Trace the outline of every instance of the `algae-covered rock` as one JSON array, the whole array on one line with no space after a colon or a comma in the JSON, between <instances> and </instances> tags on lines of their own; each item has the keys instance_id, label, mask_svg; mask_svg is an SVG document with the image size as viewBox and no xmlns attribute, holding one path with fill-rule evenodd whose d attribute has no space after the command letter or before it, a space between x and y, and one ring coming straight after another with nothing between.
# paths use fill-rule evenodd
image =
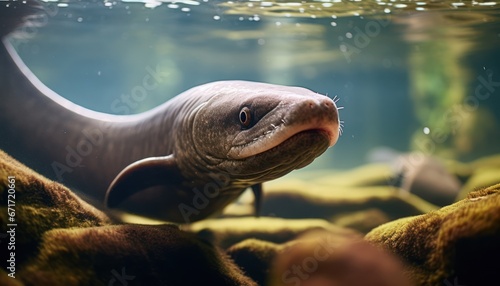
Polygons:
<instances>
[{"instance_id":1,"label":"algae-covered rock","mask_svg":"<svg viewBox=\"0 0 500 286\"><path fill-rule=\"evenodd\" d=\"M256 285L253 281L242 274L238 268L222 254L207 244L196 239L193 235L180 231L176 226L168 225L153 226L133 225L117 225L111 226L71 229L58 229L47 232L44 236L40 252L30 265L18 275L30 285L125 285L120 279L133 285Z\"/></svg>"},{"instance_id":2,"label":"algae-covered rock","mask_svg":"<svg viewBox=\"0 0 500 286\"><path fill-rule=\"evenodd\" d=\"M198 239L192 234L181 231L175 225L112 225L110 220L105 214L86 203L68 189L37 174L0 150L0 225L2 236L0 236L0 254L2 266L0 272L0 285L207 285L257 285L251 279L245 276L227 256L212 246ZM7 261L7 257L13 257L15 261ZM7 244L15 246L9 250Z\"/></svg>"},{"instance_id":3,"label":"algae-covered rock","mask_svg":"<svg viewBox=\"0 0 500 286\"><path fill-rule=\"evenodd\" d=\"M500 183L500 166L496 167L482 167L477 169L467 181L462 188L460 192L457 197L457 201L466 198L469 193L475 190L487 187L495 184Z\"/></svg>"},{"instance_id":4,"label":"algae-covered rock","mask_svg":"<svg viewBox=\"0 0 500 286\"><path fill-rule=\"evenodd\" d=\"M394 173L389 164L367 164L350 170L339 172L326 171L324 173L320 173L316 180L313 181L317 184L331 186L357 187L374 186L379 186L388 185L394 178Z\"/></svg>"},{"instance_id":5,"label":"algae-covered rock","mask_svg":"<svg viewBox=\"0 0 500 286\"><path fill-rule=\"evenodd\" d=\"M403 266L400 260L396 257L363 241L361 237L344 236L322 230L313 230L285 243L277 244L255 239L247 239L229 248L228 253L241 268L260 285L282 286L289 285L307 285L318 286L322 285L369 286L406 286L413 285L403 272Z\"/></svg>"},{"instance_id":6,"label":"algae-covered rock","mask_svg":"<svg viewBox=\"0 0 500 286\"><path fill-rule=\"evenodd\" d=\"M261 215L267 215L288 218L321 218L329 220L334 216L344 214L348 214L369 209L378 209L387 215L391 220L403 217L422 214L437 209L437 207L419 198L400 189L389 186L359 187L339 187L319 185L308 182L303 182L297 181L288 182L284 181L267 188L265 193L261 210Z\"/></svg>"},{"instance_id":7,"label":"algae-covered rock","mask_svg":"<svg viewBox=\"0 0 500 286\"><path fill-rule=\"evenodd\" d=\"M447 169L450 173L454 175L463 183L465 183L462 188L459 195L456 199L462 199L466 197L467 193L476 189L480 187L485 187L493 185L498 182L488 182L481 180L477 180L481 182L481 185L476 184L472 185L469 181L473 176L482 175L483 171L488 172L491 170L498 169L500 168L500 155L491 155L489 156L485 156L468 163L465 163L453 160L444 160L445 165ZM500 177L498 174L497 178Z\"/></svg>"},{"instance_id":8,"label":"algae-covered rock","mask_svg":"<svg viewBox=\"0 0 500 286\"><path fill-rule=\"evenodd\" d=\"M398 170L393 168L388 164L370 164L348 171L331 171L306 172L299 174L296 178L288 177L266 183L262 206L260 211L260 215L295 219L304 218L321 218L338 225L351 228L365 233L377 226L392 220L408 216L423 214L439 208L421 197L432 198L441 204L445 202L453 202L460 188L460 183L455 175L449 172L444 165L433 159L423 155L411 154L407 156L400 156L400 164L405 158L404 178L399 178L405 182L398 182L397 174ZM224 217L239 217L253 214L252 197L245 197L224 210Z\"/></svg>"},{"instance_id":9,"label":"algae-covered rock","mask_svg":"<svg viewBox=\"0 0 500 286\"><path fill-rule=\"evenodd\" d=\"M42 236L47 231L57 228L84 227L107 225L111 221L105 214L86 203L65 187L47 179L18 162L0 150L0 224L1 234L12 228L7 223L16 223L15 232L15 240L16 254L17 266L22 268L27 260L37 249ZM0 253L6 254L8 248L1 246ZM1 265L6 267L6 261L2 259Z\"/></svg>"},{"instance_id":10,"label":"algae-covered rock","mask_svg":"<svg viewBox=\"0 0 500 286\"><path fill-rule=\"evenodd\" d=\"M500 168L500 155L492 155L490 156L486 156L478 159L470 163L471 168L475 169L482 168Z\"/></svg>"},{"instance_id":11,"label":"algae-covered rock","mask_svg":"<svg viewBox=\"0 0 500 286\"><path fill-rule=\"evenodd\" d=\"M293 179L280 180L266 184L262 214L275 217L242 217L252 209L251 201L243 199L233 206L233 217L207 220L184 226L182 230L173 225L163 224L157 225L113 224L108 216L82 200L68 189L37 174L0 151L0 207L0 228L4 235L10 228L9 223L16 223L16 280L7 276L7 259L2 259L0 285L117 285L123 281L131 285L253 285L287 285L333 285L412 285L403 273L407 273L417 285L443 285L444 281L457 281L463 285L490 285L483 283L495 282L499 262L485 262L484 257L500 257L500 184L483 190L470 193L466 199L441 209L408 192L383 184L387 169L375 166L355 170L349 178L364 177L360 182L336 181L326 173L312 181ZM474 185L479 186L496 181L498 169L494 160L487 160L468 174L465 187ZM404 260L405 264L401 264L398 259L359 240L361 235L357 230L366 233L365 239L382 246ZM11 237L0 234L1 257L10 257L5 242ZM312 261L319 245L328 255ZM307 234L315 230L327 232L331 238L325 242L324 235ZM15 201L15 215L9 215L8 205ZM374 172L363 177L361 170ZM225 254L216 248L227 249Z\"/></svg>"},{"instance_id":12,"label":"algae-covered rock","mask_svg":"<svg viewBox=\"0 0 500 286\"><path fill-rule=\"evenodd\" d=\"M408 269L418 285L442 285L446 281L457 281L462 285L495 285L498 281L498 271L500 267L500 261L496 259L485 259L485 257L500 257L500 193L500 183L488 188L470 193L467 198L449 206L423 215L401 219L383 225L373 230L365 236L367 240L380 244L401 257L409 264Z\"/></svg>"},{"instance_id":13,"label":"algae-covered rock","mask_svg":"<svg viewBox=\"0 0 500 286\"><path fill-rule=\"evenodd\" d=\"M364 233L381 224L403 217L422 214L437 209L435 205L429 203L416 196L396 187L388 186L376 186L362 187L338 186L335 180L328 180L328 176L322 179L320 183L298 179L285 178L264 184L264 193L260 212L261 216L278 217L292 219L317 218L324 219L340 226L351 228ZM223 216L232 218L253 215L253 197L246 194L238 202L230 205L224 209Z\"/></svg>"},{"instance_id":14,"label":"algae-covered rock","mask_svg":"<svg viewBox=\"0 0 500 286\"><path fill-rule=\"evenodd\" d=\"M385 223L389 222L391 219L382 211L378 209L369 209L365 210L354 212L347 214L343 214L335 216L330 221L335 225L341 226L346 228L353 229L366 234L374 228Z\"/></svg>"},{"instance_id":15,"label":"algae-covered rock","mask_svg":"<svg viewBox=\"0 0 500 286\"><path fill-rule=\"evenodd\" d=\"M275 259L278 253L285 247L284 245L251 238L252 239L247 239L230 247L227 251L228 254L234 261L244 272L244 273L250 277L260 285L266 285L270 270L272 267L272 263Z\"/></svg>"},{"instance_id":16,"label":"algae-covered rock","mask_svg":"<svg viewBox=\"0 0 500 286\"><path fill-rule=\"evenodd\" d=\"M236 218L214 219L200 221L184 227L186 231L195 233L200 237L209 242L225 249L233 245L246 239L252 238L275 243L283 243L296 238L303 234L312 230L326 230L339 236L344 237L357 237L361 234L353 230L337 226L321 219L288 219L268 217L262 217L258 218L252 217L245 217L243 218Z\"/></svg>"},{"instance_id":17,"label":"algae-covered rock","mask_svg":"<svg viewBox=\"0 0 500 286\"><path fill-rule=\"evenodd\" d=\"M308 233L316 231L325 231L329 233L331 237L344 240L357 239L362 238L361 234L353 230L337 226L321 219L288 219L268 217L242 217L240 218L234 218L214 219L197 222L189 226L185 226L185 230L192 232L212 244L227 249L227 252L244 273L250 277L260 285L268 285L267 282L272 263L278 253L286 246L290 243L292 244Z\"/></svg>"},{"instance_id":18,"label":"algae-covered rock","mask_svg":"<svg viewBox=\"0 0 500 286\"><path fill-rule=\"evenodd\" d=\"M289 243L285 248L279 251L269 278L269 285L276 286L301 285L312 286L328 285L349 286L408 286L413 285L405 275L401 261L396 257L360 239L348 239L322 232L316 232Z\"/></svg>"}]
</instances>

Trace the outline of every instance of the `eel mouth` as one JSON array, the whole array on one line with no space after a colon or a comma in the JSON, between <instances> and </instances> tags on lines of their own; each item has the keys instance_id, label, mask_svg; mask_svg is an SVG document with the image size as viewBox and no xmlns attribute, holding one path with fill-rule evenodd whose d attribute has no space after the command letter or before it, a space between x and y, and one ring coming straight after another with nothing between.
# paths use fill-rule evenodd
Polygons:
<instances>
[{"instance_id":1,"label":"eel mouth","mask_svg":"<svg viewBox=\"0 0 500 286\"><path fill-rule=\"evenodd\" d=\"M243 159L263 153L272 149L282 144L286 141L293 138L300 137L301 134L308 133L315 133L319 134L328 141L328 147L335 145L339 136L339 121L336 111L333 115L327 116L316 116L312 119L310 119L304 123L287 124L287 120L280 120L281 123L277 125L271 124L267 131L260 135L255 137L249 142L239 145L233 146L229 151L227 155L229 158L238 159Z\"/></svg>"}]
</instances>

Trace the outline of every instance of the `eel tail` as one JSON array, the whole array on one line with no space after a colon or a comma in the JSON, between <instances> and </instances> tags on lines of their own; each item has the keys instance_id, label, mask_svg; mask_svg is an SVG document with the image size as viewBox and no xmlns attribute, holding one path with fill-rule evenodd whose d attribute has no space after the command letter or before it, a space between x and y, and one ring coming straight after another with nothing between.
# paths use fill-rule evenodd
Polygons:
<instances>
[{"instance_id":1,"label":"eel tail","mask_svg":"<svg viewBox=\"0 0 500 286\"><path fill-rule=\"evenodd\" d=\"M34 21L30 21L30 17L37 17L42 10L42 6L35 0L9 0L5 1L0 1L0 39L1 39L15 31L19 28L23 26L27 26L34 25Z\"/></svg>"}]
</instances>

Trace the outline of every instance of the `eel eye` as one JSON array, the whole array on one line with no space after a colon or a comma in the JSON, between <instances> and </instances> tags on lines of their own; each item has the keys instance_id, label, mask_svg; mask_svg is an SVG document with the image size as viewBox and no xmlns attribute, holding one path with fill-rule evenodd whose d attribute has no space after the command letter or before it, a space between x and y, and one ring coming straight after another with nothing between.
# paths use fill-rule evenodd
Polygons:
<instances>
[{"instance_id":1,"label":"eel eye","mask_svg":"<svg viewBox=\"0 0 500 286\"><path fill-rule=\"evenodd\" d=\"M243 127L247 127L250 125L251 121L251 113L249 108L247 107L243 107L240 112L239 117L240 122Z\"/></svg>"}]
</instances>

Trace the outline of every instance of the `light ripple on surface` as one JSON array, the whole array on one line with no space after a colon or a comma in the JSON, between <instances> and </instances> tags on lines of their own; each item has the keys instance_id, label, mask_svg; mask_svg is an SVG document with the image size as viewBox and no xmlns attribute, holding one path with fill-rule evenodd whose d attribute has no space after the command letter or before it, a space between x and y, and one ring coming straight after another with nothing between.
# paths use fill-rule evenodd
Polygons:
<instances>
[{"instance_id":1,"label":"light ripple on surface","mask_svg":"<svg viewBox=\"0 0 500 286\"><path fill-rule=\"evenodd\" d=\"M226 8L225 14L243 15L256 14L270 16L283 17L285 14L292 17L311 18L323 18L335 15L340 17L347 16L381 15L391 13L412 12L417 13L421 11L450 10L464 9L471 10L482 10L489 8L497 8L497 2L490 1L486 2L455 2L451 1L433 2L429 2L421 1L417 2L411 1L387 1L377 0L373 1L353 0L348 1L336 0L324 0L293 2L281 1L272 1L266 0L264 5L248 5L249 1L229 2L221 2L219 5ZM390 5L392 9L385 8Z\"/></svg>"},{"instance_id":2,"label":"light ripple on surface","mask_svg":"<svg viewBox=\"0 0 500 286\"><path fill-rule=\"evenodd\" d=\"M164 4L169 8L173 9L184 8L184 6L193 6L208 5L222 8L220 12L227 15L258 15L276 17L321 18L331 17L333 15L340 17L347 16L362 16L392 14L407 12L418 13L422 11L437 11L470 10L493 12L498 14L499 10L498 2L494 1L474 1L460 2L455 0L434 2L435 1L387 0L310 0L303 1L263 0L225 1L202 0L198 1L194 0L122 0L119 2L143 4L147 8L155 8ZM60 3L59 7L66 7L76 2L81 3L81 1L40 0L44 2ZM117 5L117 2L109 0L102 1L106 7Z\"/></svg>"}]
</instances>

